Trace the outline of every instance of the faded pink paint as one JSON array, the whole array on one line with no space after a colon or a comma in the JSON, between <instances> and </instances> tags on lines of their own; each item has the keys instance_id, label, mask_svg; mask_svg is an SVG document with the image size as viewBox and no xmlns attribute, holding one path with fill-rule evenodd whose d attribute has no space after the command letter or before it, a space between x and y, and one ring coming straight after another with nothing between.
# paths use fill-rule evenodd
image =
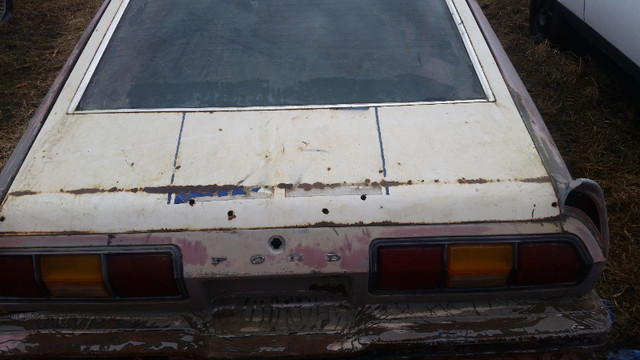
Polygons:
<instances>
[{"instance_id":1,"label":"faded pink paint","mask_svg":"<svg viewBox=\"0 0 640 360\"><path fill-rule=\"evenodd\" d=\"M299 245L289 253L297 253L303 255L304 261L305 266L310 267L316 269L322 269L328 266L328 263L326 259L326 253L330 251L321 249L315 246L307 246Z\"/></svg>"},{"instance_id":2,"label":"faded pink paint","mask_svg":"<svg viewBox=\"0 0 640 360\"><path fill-rule=\"evenodd\" d=\"M182 252L183 256L183 260L184 264L189 265L196 265L203 266L207 264L208 256L206 248L200 241L192 241L184 239L176 239L175 244L179 246Z\"/></svg>"},{"instance_id":3,"label":"faded pink paint","mask_svg":"<svg viewBox=\"0 0 640 360\"><path fill-rule=\"evenodd\" d=\"M338 253L342 256L342 258L339 265L342 270L350 272L358 272L368 269L369 253L369 245L372 239L368 233L362 232L364 233L359 234L353 239L348 236L344 236L343 241L344 246L341 246Z\"/></svg>"},{"instance_id":4,"label":"faded pink paint","mask_svg":"<svg viewBox=\"0 0 640 360\"><path fill-rule=\"evenodd\" d=\"M27 336L25 333L20 335L0 335L0 352L5 351L9 351L21 347L19 346L24 346L23 342Z\"/></svg>"}]
</instances>

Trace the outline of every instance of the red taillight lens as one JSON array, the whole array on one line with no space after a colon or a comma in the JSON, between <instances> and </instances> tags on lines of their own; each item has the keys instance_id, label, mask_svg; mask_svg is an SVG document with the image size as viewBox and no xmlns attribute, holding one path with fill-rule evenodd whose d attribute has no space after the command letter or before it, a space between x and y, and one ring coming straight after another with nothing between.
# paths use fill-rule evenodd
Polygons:
<instances>
[{"instance_id":1,"label":"red taillight lens","mask_svg":"<svg viewBox=\"0 0 640 360\"><path fill-rule=\"evenodd\" d=\"M556 236L532 236L528 238L505 238L501 241L489 238L485 241L473 238L459 239L457 243L444 243L449 239L441 239L442 243L410 244L394 245L390 243L375 245L375 266L371 284L379 291L421 291L428 290L455 291L484 288L505 289L515 289L533 286L549 286L578 283L588 271L589 262L569 235Z\"/></svg>"},{"instance_id":2,"label":"red taillight lens","mask_svg":"<svg viewBox=\"0 0 640 360\"><path fill-rule=\"evenodd\" d=\"M151 297L178 296L179 292L176 283L174 272L172 255L169 253L122 253L107 255L106 260L108 277L116 296L121 297Z\"/></svg>"},{"instance_id":3,"label":"red taillight lens","mask_svg":"<svg viewBox=\"0 0 640 360\"><path fill-rule=\"evenodd\" d=\"M443 245L438 245L430 246L404 246L382 247L378 247L378 288L381 290L413 290L434 289L439 287L441 281L443 268Z\"/></svg>"},{"instance_id":4,"label":"red taillight lens","mask_svg":"<svg viewBox=\"0 0 640 360\"><path fill-rule=\"evenodd\" d=\"M149 298L173 298L184 296L179 250L173 246L165 246L148 252L142 247L122 247L116 250L107 249L103 250L91 248L60 249L61 251L43 251L26 254L22 250L8 251L0 256L0 298L29 298L87 299L102 300Z\"/></svg>"},{"instance_id":5,"label":"red taillight lens","mask_svg":"<svg viewBox=\"0 0 640 360\"><path fill-rule=\"evenodd\" d=\"M7 297L39 297L43 296L42 292L36 281L35 276L33 257L32 255L16 255L14 256L0 256L0 296Z\"/></svg>"},{"instance_id":6,"label":"red taillight lens","mask_svg":"<svg viewBox=\"0 0 640 360\"><path fill-rule=\"evenodd\" d=\"M538 242L534 243L523 243L518 245L518 269L514 283L514 285L520 286L546 284L567 283L576 281L582 267L582 263L579 256L574 248L571 244L563 242Z\"/></svg>"}]
</instances>

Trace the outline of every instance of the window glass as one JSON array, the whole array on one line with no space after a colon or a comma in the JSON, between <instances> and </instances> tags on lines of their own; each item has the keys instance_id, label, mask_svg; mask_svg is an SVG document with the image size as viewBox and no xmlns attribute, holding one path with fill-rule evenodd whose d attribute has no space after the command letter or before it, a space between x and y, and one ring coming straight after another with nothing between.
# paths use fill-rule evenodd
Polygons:
<instances>
[{"instance_id":1,"label":"window glass","mask_svg":"<svg viewBox=\"0 0 640 360\"><path fill-rule=\"evenodd\" d=\"M468 54L444 0L136 0L130 2L78 105L77 110L146 109L348 104L438 101L482 99L486 97Z\"/></svg>"}]
</instances>

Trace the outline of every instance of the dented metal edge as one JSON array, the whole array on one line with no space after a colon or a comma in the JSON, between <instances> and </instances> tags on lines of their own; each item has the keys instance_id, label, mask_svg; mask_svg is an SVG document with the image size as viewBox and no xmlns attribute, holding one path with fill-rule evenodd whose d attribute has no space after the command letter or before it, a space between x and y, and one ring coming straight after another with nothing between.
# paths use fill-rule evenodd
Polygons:
<instances>
[{"instance_id":1,"label":"dented metal edge","mask_svg":"<svg viewBox=\"0 0 640 360\"><path fill-rule=\"evenodd\" d=\"M2 207L9 189L28 154L40 130L54 103L58 97L68 77L81 54L98 22L105 11L111 0L105 0L82 35L66 61L48 92L34 115L28 123L25 132L0 173L0 208Z\"/></svg>"}]
</instances>

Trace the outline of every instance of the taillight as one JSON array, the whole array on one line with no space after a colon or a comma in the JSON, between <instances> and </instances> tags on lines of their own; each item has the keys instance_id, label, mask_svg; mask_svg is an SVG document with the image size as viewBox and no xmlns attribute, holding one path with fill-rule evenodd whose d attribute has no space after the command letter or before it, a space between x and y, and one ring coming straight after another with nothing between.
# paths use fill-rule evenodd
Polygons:
<instances>
[{"instance_id":1,"label":"taillight","mask_svg":"<svg viewBox=\"0 0 640 360\"><path fill-rule=\"evenodd\" d=\"M41 297L43 294L36 280L32 255L17 255L13 256L0 256L0 296L5 297Z\"/></svg>"},{"instance_id":2,"label":"taillight","mask_svg":"<svg viewBox=\"0 0 640 360\"><path fill-rule=\"evenodd\" d=\"M135 254L121 253L119 254L110 254L106 257L107 263L107 272L115 293L121 297L142 297L165 296L178 296L179 293L174 276L172 256L166 253L146 254Z\"/></svg>"},{"instance_id":3,"label":"taillight","mask_svg":"<svg viewBox=\"0 0 640 360\"><path fill-rule=\"evenodd\" d=\"M443 254L443 250L441 245L434 246L414 246L392 247L380 247L378 250L379 275L378 282L378 288L382 290L404 290L433 289L439 287L442 272Z\"/></svg>"},{"instance_id":4,"label":"taillight","mask_svg":"<svg viewBox=\"0 0 640 360\"><path fill-rule=\"evenodd\" d=\"M563 242L536 242L534 243L523 243L518 246L518 270L513 284L517 286L562 283L568 283L574 281L578 276L582 266L580 258L571 244Z\"/></svg>"},{"instance_id":5,"label":"taillight","mask_svg":"<svg viewBox=\"0 0 640 360\"><path fill-rule=\"evenodd\" d=\"M88 251L73 248L73 253L65 253L41 251L31 254L20 253L17 249L13 254L0 255L0 297L25 298L57 298L66 299L85 298L89 299L150 298L176 298L184 295L180 262L179 250L172 246L165 246L165 250L145 251L138 247L128 249L124 247L115 252L110 249L103 251L92 249Z\"/></svg>"},{"instance_id":6,"label":"taillight","mask_svg":"<svg viewBox=\"0 0 640 360\"><path fill-rule=\"evenodd\" d=\"M525 240L513 238L500 241L492 240L459 241L457 243L444 239L438 239L425 243L393 244L393 240L377 241L373 246L375 252L372 271L374 291L388 292L397 291L441 291L461 289L479 289L520 288L534 286L551 286L561 284L576 284L581 280L589 261L583 258L569 235L554 236L551 240L536 240L545 236L535 236Z\"/></svg>"}]
</instances>

